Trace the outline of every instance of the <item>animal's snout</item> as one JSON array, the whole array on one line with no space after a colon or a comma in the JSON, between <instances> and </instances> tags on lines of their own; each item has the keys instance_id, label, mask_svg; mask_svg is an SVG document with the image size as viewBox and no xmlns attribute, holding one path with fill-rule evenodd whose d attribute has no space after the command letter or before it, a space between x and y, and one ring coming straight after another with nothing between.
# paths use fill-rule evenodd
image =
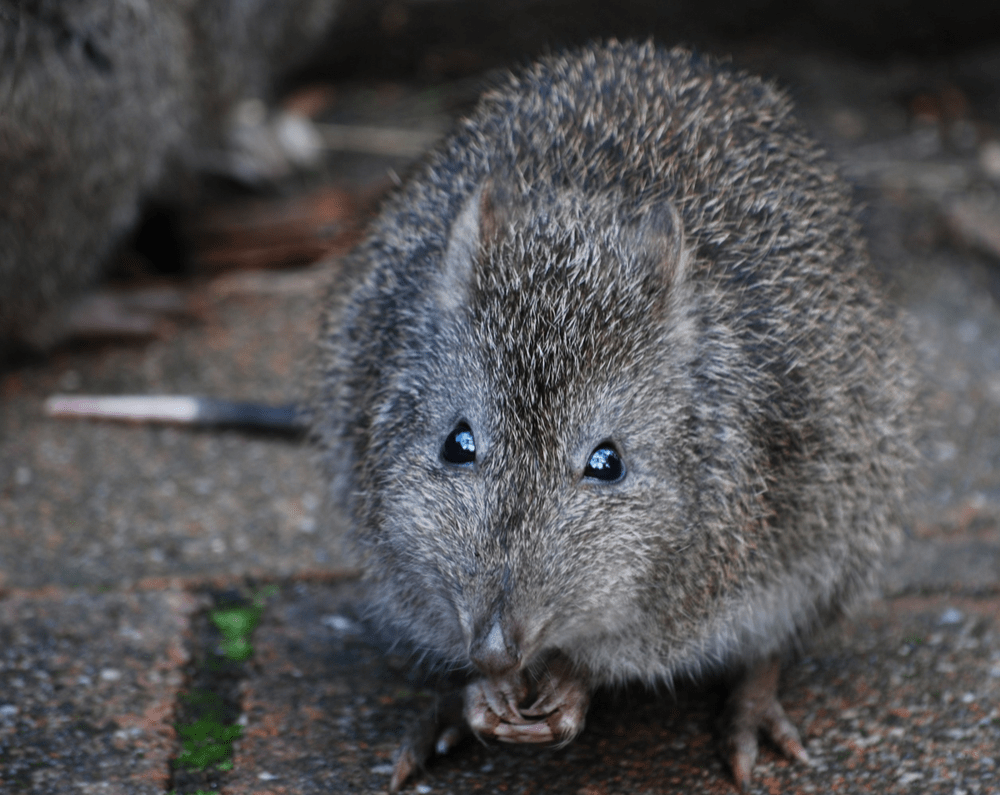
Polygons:
<instances>
[{"instance_id":1,"label":"animal's snout","mask_svg":"<svg viewBox=\"0 0 1000 795\"><path fill-rule=\"evenodd\" d=\"M517 668L521 660L521 651L516 640L505 633L498 619L494 619L492 623L482 628L476 635L471 645L469 655L472 662L482 674L488 677L499 677Z\"/></svg>"}]
</instances>

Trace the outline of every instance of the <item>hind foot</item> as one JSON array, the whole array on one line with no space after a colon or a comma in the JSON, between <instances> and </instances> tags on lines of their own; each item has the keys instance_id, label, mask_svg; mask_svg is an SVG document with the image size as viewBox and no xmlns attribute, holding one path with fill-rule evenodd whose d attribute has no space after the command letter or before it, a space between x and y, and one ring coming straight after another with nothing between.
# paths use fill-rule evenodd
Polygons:
<instances>
[{"instance_id":1,"label":"hind foot","mask_svg":"<svg viewBox=\"0 0 1000 795\"><path fill-rule=\"evenodd\" d=\"M762 731L787 758L806 764L811 764L798 732L786 715L777 698L777 687L781 664L776 657L749 669L731 694L727 705L723 742L725 755L730 765L736 783L741 791L746 791L750 782L752 769L758 754L758 732Z\"/></svg>"}]
</instances>

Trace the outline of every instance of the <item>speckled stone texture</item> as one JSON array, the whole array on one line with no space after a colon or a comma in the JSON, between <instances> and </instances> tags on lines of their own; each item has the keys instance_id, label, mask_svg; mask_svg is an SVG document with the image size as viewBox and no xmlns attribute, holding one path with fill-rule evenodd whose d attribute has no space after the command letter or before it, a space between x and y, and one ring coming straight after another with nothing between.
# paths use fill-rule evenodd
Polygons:
<instances>
[{"instance_id":1,"label":"speckled stone texture","mask_svg":"<svg viewBox=\"0 0 1000 795\"><path fill-rule=\"evenodd\" d=\"M185 632L190 615L199 607L199 600L184 591L164 590L151 592L94 594L53 589L37 594L16 594L0 602L0 793L143 795L164 792L169 778L169 761L176 753L176 740L172 723L178 691L183 683L182 669L188 659Z\"/></svg>"},{"instance_id":2,"label":"speckled stone texture","mask_svg":"<svg viewBox=\"0 0 1000 795\"><path fill-rule=\"evenodd\" d=\"M192 317L171 323L149 343L67 347L0 373L0 793L166 794L175 788L172 761L181 750L173 724L202 639L190 630L218 593L233 588L249 596L274 583L238 692L245 735L235 745L234 769L217 777L223 792L238 795L382 792L388 785L393 753L406 726L433 703L432 687L410 674L402 656L373 641L358 620L364 596L357 580L336 574L352 565L341 545L342 516L323 504L323 488L306 446L289 440L235 433L47 420L40 407L51 393L172 393L287 402L301 398L319 296L333 261L304 272L243 274L183 283ZM932 422L923 444L930 465L901 556L888 570L884 596L815 640L786 670L780 695L816 766L794 767L765 746L754 774L753 793L929 793L977 795L1000 792L1000 264L947 222L955 199L1000 197L1000 169L986 156L1000 145L1000 49L940 61L879 63L796 48L749 43L736 62L789 84L804 119L834 153L865 204L862 216L885 285L908 313L920 352ZM565 749L489 748L470 740L433 764L409 786L416 793L734 793L714 743L724 683L710 682L655 694L638 689L598 695L583 736ZM424 89L343 84L331 122L440 126L444 118L418 118L423 107L442 112ZM405 161L339 153L328 160L327 171L359 194L405 170ZM981 87L959 115L927 113L964 85Z\"/></svg>"},{"instance_id":3,"label":"speckled stone texture","mask_svg":"<svg viewBox=\"0 0 1000 795\"><path fill-rule=\"evenodd\" d=\"M829 631L786 671L783 700L789 715L799 727L815 765L809 769L794 766L766 747L755 771L752 793L994 793L1000 773L1000 598L961 598L944 596L891 598ZM434 702L429 690L405 677L405 668L376 649L357 620L358 584L347 581L334 584L301 583L282 590L255 636L257 665L245 684L246 736L237 743L236 769L223 790L231 795L274 793L375 792L386 788L396 742L408 723ZM724 682L679 686L674 694L635 689L598 695L584 733L565 750L487 746L468 740L446 757L437 758L414 783L415 792L600 793L733 793L733 786L716 750L715 720L725 698Z\"/></svg>"},{"instance_id":4,"label":"speckled stone texture","mask_svg":"<svg viewBox=\"0 0 1000 795\"><path fill-rule=\"evenodd\" d=\"M259 573L286 575L312 567L339 565L337 535L320 531L323 489L303 442L247 436L233 431L195 432L169 427L144 427L46 420L40 409L47 394L193 394L284 403L300 398L302 373L314 327L314 303L325 277L319 271L293 282L295 290L281 292L288 279L274 274L263 293L225 291L218 286L192 290L188 299L198 311L198 319L175 330L168 338L143 345L69 349L10 373L0 373L0 588L38 588L46 585L119 587L155 577Z\"/></svg>"}]
</instances>

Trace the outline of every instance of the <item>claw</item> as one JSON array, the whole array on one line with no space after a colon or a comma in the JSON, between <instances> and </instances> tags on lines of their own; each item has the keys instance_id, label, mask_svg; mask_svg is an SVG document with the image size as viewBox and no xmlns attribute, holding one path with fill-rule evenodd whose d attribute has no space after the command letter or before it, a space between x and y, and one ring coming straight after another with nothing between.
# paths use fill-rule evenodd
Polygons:
<instances>
[{"instance_id":1,"label":"claw","mask_svg":"<svg viewBox=\"0 0 1000 795\"><path fill-rule=\"evenodd\" d=\"M546 722L517 725L503 723L499 724L495 729L492 736L502 742L512 744L541 744L553 742L555 738L551 728Z\"/></svg>"},{"instance_id":2,"label":"claw","mask_svg":"<svg viewBox=\"0 0 1000 795\"><path fill-rule=\"evenodd\" d=\"M585 679L572 669L569 662L556 656L536 678L519 671L503 678L481 679L468 686L466 693L465 715L472 731L481 737L495 739L505 743L539 744L570 741L583 728L589 700L589 688ZM518 706L531 691L535 691L534 701L526 709Z\"/></svg>"},{"instance_id":3,"label":"claw","mask_svg":"<svg viewBox=\"0 0 1000 795\"><path fill-rule=\"evenodd\" d=\"M435 745L435 752L439 755L444 755L454 748L468 733L468 729L460 725L451 725L442 730Z\"/></svg>"},{"instance_id":4,"label":"claw","mask_svg":"<svg viewBox=\"0 0 1000 795\"><path fill-rule=\"evenodd\" d=\"M573 670L567 661L556 657L538 677L519 671L500 677L476 680L468 685L463 692L453 692L442 697L435 709L424 715L407 734L397 754L389 787L391 792L397 792L435 753L442 754L454 747L470 730L478 736L512 744L535 744L568 743L583 728L590 695L586 678ZM518 707L534 690L537 694L531 706L525 710Z\"/></svg>"},{"instance_id":5,"label":"claw","mask_svg":"<svg viewBox=\"0 0 1000 795\"><path fill-rule=\"evenodd\" d=\"M788 718L781 706L776 700L764 716L762 727L769 738L788 758L810 766L811 761L802 744L798 731Z\"/></svg>"},{"instance_id":6,"label":"claw","mask_svg":"<svg viewBox=\"0 0 1000 795\"><path fill-rule=\"evenodd\" d=\"M810 760L803 746L798 732L785 713L777 699L777 685L781 666L777 658L773 658L750 669L731 694L727 708L728 717L724 742L725 750L736 784L741 791L746 791L749 787L753 767L758 757L758 732L763 731L782 753L791 759L809 765Z\"/></svg>"},{"instance_id":7,"label":"claw","mask_svg":"<svg viewBox=\"0 0 1000 795\"><path fill-rule=\"evenodd\" d=\"M409 778L422 768L434 753L443 754L450 750L461 741L468 732L468 728L462 717L462 696L460 692L450 692L441 696L435 706L421 717L407 733L397 753L389 786L389 791L394 793L399 791Z\"/></svg>"},{"instance_id":8,"label":"claw","mask_svg":"<svg viewBox=\"0 0 1000 795\"><path fill-rule=\"evenodd\" d=\"M422 764L418 759L412 748L403 745L399 751L394 765L389 787L389 791L393 793L399 792L402 786L409 778Z\"/></svg>"}]
</instances>

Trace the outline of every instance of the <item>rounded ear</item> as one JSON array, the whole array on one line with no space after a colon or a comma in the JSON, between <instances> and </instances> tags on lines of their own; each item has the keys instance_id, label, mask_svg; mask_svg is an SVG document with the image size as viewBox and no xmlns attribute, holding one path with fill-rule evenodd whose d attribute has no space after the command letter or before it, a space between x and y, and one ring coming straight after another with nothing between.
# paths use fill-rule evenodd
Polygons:
<instances>
[{"instance_id":1,"label":"rounded ear","mask_svg":"<svg viewBox=\"0 0 1000 795\"><path fill-rule=\"evenodd\" d=\"M482 202L488 193L485 186L480 186L468 198L452 224L442 263L440 278L436 286L436 299L444 311L457 311L466 301L469 293L472 270L481 245Z\"/></svg>"},{"instance_id":2,"label":"rounded ear","mask_svg":"<svg viewBox=\"0 0 1000 795\"><path fill-rule=\"evenodd\" d=\"M649 206L638 219L635 228L636 244L660 270L666 284L676 286L685 280L690 256L685 240L682 219L672 203L664 199Z\"/></svg>"},{"instance_id":3,"label":"rounded ear","mask_svg":"<svg viewBox=\"0 0 1000 795\"><path fill-rule=\"evenodd\" d=\"M505 220L498 210L498 198L496 188L488 179L472 193L460 210L451 227L442 263L441 278L437 286L437 299L442 309L453 310L464 305L469 292L473 268L484 242L496 236Z\"/></svg>"}]
</instances>

